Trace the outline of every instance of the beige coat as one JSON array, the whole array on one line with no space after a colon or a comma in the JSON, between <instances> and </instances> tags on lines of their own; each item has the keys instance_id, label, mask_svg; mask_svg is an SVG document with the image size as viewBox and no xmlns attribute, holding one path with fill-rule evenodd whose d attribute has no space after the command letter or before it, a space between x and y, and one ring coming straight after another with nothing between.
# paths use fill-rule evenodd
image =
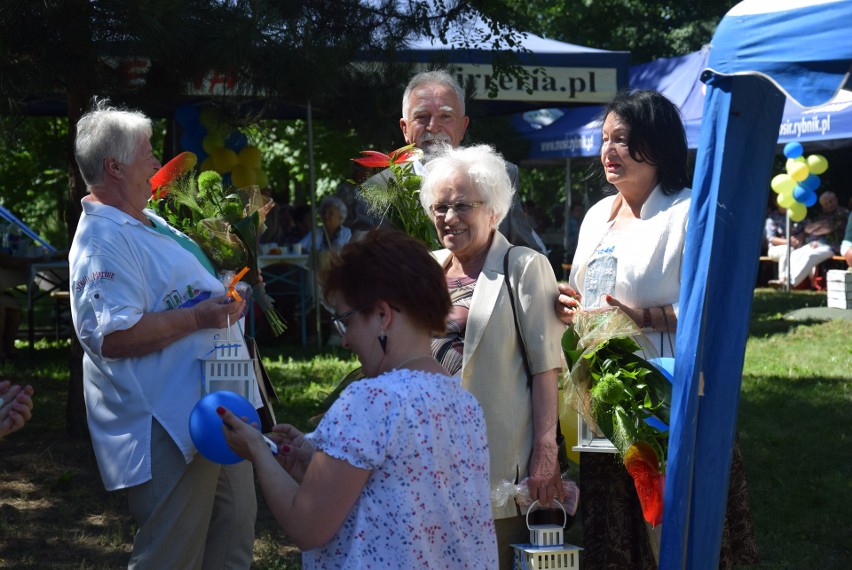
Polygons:
<instances>
[{"instance_id":1,"label":"beige coat","mask_svg":"<svg viewBox=\"0 0 852 570\"><path fill-rule=\"evenodd\" d=\"M493 241L473 294L465 336L461 384L477 398L485 413L490 457L490 475L492 491L503 480L518 482L527 476L533 435L531 394L523 363L503 273L503 261L510 244L499 232L495 232ZM536 374L562 367L560 342L564 326L557 317L554 308L557 291L556 281L551 265L544 255L519 246L510 255L510 276L532 373ZM495 519L517 516L518 512L511 500L500 509L491 504ZM433 253L443 267L450 254L449 250L440 250Z\"/></svg>"}]
</instances>

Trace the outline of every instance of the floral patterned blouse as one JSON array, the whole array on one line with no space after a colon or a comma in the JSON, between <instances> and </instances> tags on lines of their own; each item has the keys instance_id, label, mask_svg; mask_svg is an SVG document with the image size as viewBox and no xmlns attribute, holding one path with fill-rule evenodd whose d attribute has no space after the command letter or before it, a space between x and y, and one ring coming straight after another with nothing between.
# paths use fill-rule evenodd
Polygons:
<instances>
[{"instance_id":1,"label":"floral patterned blouse","mask_svg":"<svg viewBox=\"0 0 852 570\"><path fill-rule=\"evenodd\" d=\"M331 456L372 472L361 494L335 536L323 546L304 552L302 561L304 569L475 568L497 568L497 551L489 495L489 461L484 415L475 398L461 387L458 378L402 369L359 381L347 387L325 415L316 431L306 436L313 446Z\"/></svg>"}]
</instances>

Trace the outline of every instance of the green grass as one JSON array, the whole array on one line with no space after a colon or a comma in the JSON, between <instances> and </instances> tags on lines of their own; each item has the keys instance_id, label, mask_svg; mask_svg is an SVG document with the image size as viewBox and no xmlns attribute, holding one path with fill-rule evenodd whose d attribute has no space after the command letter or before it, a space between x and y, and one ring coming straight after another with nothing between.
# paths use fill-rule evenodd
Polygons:
<instances>
[{"instance_id":1,"label":"green grass","mask_svg":"<svg viewBox=\"0 0 852 570\"><path fill-rule=\"evenodd\" d=\"M852 463L849 448L852 435L852 321L800 322L781 320L782 315L794 308L824 304L824 295L809 293L786 293L757 291L753 307L751 335L747 343L739 417L739 434L748 478L752 509L763 568L793 569L806 568L847 568L852 560Z\"/></svg>"},{"instance_id":2,"label":"green grass","mask_svg":"<svg viewBox=\"0 0 852 570\"><path fill-rule=\"evenodd\" d=\"M852 321L798 322L783 320L783 315L797 307L825 305L824 294L759 290L755 294L743 378L738 429L748 480L762 569L847 568L852 557L852 464L849 447L852 432ZM69 439L65 433L65 404L68 376L68 344L39 341L33 354L19 363L0 366L0 377L33 384L36 389L34 419L23 429L0 443L0 568L40 568L50 559L50 567L75 569L125 566L134 528L126 510L124 495L103 492L88 442ZM274 406L278 420L311 430L309 419L321 411L321 401L358 364L345 349L304 349L295 346L267 343L259 348L281 401ZM266 570L299 570L300 557L263 506L258 518L254 568ZM568 536L577 542L579 525L575 524Z\"/></svg>"}]
</instances>

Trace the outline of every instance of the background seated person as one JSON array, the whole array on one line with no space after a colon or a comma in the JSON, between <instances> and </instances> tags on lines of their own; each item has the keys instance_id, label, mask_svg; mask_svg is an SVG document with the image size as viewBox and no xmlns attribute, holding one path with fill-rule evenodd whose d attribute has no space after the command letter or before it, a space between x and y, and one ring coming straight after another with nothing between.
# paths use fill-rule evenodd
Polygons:
<instances>
[{"instance_id":1,"label":"background seated person","mask_svg":"<svg viewBox=\"0 0 852 570\"><path fill-rule=\"evenodd\" d=\"M813 275L815 268L821 263L840 253L840 247L848 216L848 210L838 207L838 201L834 192L826 191L820 196L819 201L822 211L815 219L804 227L805 241L803 246L791 252L790 257L791 286L796 287L806 278ZM782 284L786 282L786 275L781 275L779 280Z\"/></svg>"},{"instance_id":2,"label":"background seated person","mask_svg":"<svg viewBox=\"0 0 852 570\"><path fill-rule=\"evenodd\" d=\"M308 252L315 248L319 251L330 251L337 252L351 239L352 233L350 229L341 224L347 213L346 205L337 196L325 196L320 203L319 211L322 222L315 235L312 228L300 241L303 251Z\"/></svg>"},{"instance_id":3,"label":"background seated person","mask_svg":"<svg viewBox=\"0 0 852 570\"><path fill-rule=\"evenodd\" d=\"M776 204L774 209L770 212L765 221L764 234L766 242L766 256L778 262L778 269L777 273L778 277L786 275L786 260L788 248L788 239L786 233L787 208ZM795 250L803 245L805 236L804 229L808 222L807 219L796 223L791 220L790 227L789 250ZM772 280L777 284L777 280Z\"/></svg>"}]
</instances>

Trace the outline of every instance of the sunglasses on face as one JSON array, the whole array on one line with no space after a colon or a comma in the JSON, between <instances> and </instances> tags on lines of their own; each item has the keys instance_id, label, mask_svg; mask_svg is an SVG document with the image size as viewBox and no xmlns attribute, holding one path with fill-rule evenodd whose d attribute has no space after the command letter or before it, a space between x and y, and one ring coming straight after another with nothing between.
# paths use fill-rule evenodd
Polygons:
<instances>
[{"instance_id":1,"label":"sunglasses on face","mask_svg":"<svg viewBox=\"0 0 852 570\"><path fill-rule=\"evenodd\" d=\"M431 210L436 217L443 217L447 215L451 208L457 215L461 216L469 214L475 209L481 206L484 202L474 202L470 203L458 202L454 204L448 204L436 203L431 206Z\"/></svg>"}]
</instances>

